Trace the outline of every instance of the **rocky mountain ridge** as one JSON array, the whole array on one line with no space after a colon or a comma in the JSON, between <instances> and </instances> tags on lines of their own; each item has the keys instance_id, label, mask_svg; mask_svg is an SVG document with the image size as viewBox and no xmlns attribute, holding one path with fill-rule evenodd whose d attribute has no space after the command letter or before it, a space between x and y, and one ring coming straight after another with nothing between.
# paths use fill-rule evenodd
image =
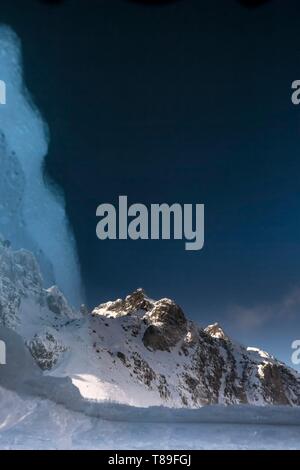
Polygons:
<instances>
[{"instance_id":1,"label":"rocky mountain ridge","mask_svg":"<svg viewBox=\"0 0 300 470\"><path fill-rule=\"evenodd\" d=\"M46 375L70 378L85 400L101 401L108 400L139 406L163 405L173 407L185 407L196 408L207 404L300 405L300 375L267 353L258 349L245 347L232 341L217 323L202 328L188 319L181 308L170 299L151 300L141 288L124 298L101 304L90 312L85 307L78 312L71 308L57 287L44 288L38 266L32 254L24 250L13 251L6 240L0 239L0 325L13 330L21 336L36 362Z\"/></svg>"}]
</instances>

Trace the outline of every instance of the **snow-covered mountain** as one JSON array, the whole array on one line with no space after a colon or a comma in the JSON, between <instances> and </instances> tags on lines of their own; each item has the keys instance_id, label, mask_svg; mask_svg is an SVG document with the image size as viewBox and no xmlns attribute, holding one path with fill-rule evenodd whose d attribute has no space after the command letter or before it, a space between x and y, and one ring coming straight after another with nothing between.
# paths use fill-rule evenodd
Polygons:
<instances>
[{"instance_id":1,"label":"snow-covered mountain","mask_svg":"<svg viewBox=\"0 0 300 470\"><path fill-rule=\"evenodd\" d=\"M112 401L142 407L157 405L196 408L206 404L300 405L300 375L264 351L245 347L232 341L217 323L203 328L187 319L181 308L169 299L151 300L141 288L124 298L102 304L90 312L85 307L78 312L71 308L57 287L44 288L39 268L32 254L24 250L13 251L6 240L0 238L0 327L11 330L21 338L40 370L42 378L48 383L65 379L71 382L83 401ZM9 356L5 367L10 368Z\"/></svg>"}]
</instances>

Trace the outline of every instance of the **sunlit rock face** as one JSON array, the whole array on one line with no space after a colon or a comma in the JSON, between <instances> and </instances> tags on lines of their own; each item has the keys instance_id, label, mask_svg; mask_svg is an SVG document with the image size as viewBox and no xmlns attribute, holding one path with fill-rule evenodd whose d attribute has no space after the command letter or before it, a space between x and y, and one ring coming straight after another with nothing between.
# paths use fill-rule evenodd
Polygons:
<instances>
[{"instance_id":1,"label":"sunlit rock face","mask_svg":"<svg viewBox=\"0 0 300 470\"><path fill-rule=\"evenodd\" d=\"M0 106L0 232L18 248L26 248L34 253L39 263L46 285L57 284L72 304L79 305L82 299L82 293L79 269L73 237L69 227L62 198L46 185L43 173L43 164L48 148L48 129L25 87L22 71L21 51L20 42L15 33L8 27L0 25L0 79L6 84L6 103Z\"/></svg>"}]
</instances>

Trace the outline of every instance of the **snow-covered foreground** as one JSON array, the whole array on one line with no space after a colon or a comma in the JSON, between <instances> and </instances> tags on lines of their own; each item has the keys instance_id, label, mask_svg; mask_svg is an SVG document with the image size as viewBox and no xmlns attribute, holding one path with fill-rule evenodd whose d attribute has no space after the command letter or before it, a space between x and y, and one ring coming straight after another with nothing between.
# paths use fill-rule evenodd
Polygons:
<instances>
[{"instance_id":1,"label":"snow-covered foreground","mask_svg":"<svg viewBox=\"0 0 300 470\"><path fill-rule=\"evenodd\" d=\"M179 449L300 449L300 407L233 405L228 406L214 405L201 407L197 409L175 408L160 406L145 408L101 400L90 400L81 394L70 378L45 375L37 366L20 336L12 330L0 328L1 336L6 342L8 363L0 367L0 449Z\"/></svg>"},{"instance_id":2,"label":"snow-covered foreground","mask_svg":"<svg viewBox=\"0 0 300 470\"><path fill-rule=\"evenodd\" d=\"M277 408L256 410L252 407L239 408L209 407L202 412L197 410L166 410L162 408L144 409L108 404L103 407L103 413L107 418L89 416L85 413L75 412L48 400L37 398L22 397L11 391L0 388L0 449L7 449L177 449L300 449L300 414L296 410ZM235 423L213 422L213 420L226 421L245 420L245 424ZM295 424L277 424L290 422Z\"/></svg>"}]
</instances>

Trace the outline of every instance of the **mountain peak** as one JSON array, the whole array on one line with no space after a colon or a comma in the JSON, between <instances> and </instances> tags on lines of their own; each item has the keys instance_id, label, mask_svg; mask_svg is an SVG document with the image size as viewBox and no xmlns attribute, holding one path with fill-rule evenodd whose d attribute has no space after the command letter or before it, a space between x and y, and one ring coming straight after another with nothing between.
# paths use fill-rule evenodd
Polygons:
<instances>
[{"instance_id":1,"label":"mountain peak","mask_svg":"<svg viewBox=\"0 0 300 470\"><path fill-rule=\"evenodd\" d=\"M208 325L204 330L206 333L215 338L224 339L224 340L228 340L229 338L221 327L218 322L215 322L215 323Z\"/></svg>"},{"instance_id":2,"label":"mountain peak","mask_svg":"<svg viewBox=\"0 0 300 470\"><path fill-rule=\"evenodd\" d=\"M130 315L139 311L148 311L152 309L155 302L148 298L145 292L142 288L139 288L133 292L125 297L125 299L120 298L114 301L109 301L101 304L93 310L92 315L97 315L95 314L111 317L118 317L123 316Z\"/></svg>"},{"instance_id":3,"label":"mountain peak","mask_svg":"<svg viewBox=\"0 0 300 470\"><path fill-rule=\"evenodd\" d=\"M126 296L125 300L125 304L130 308L134 310L143 310L147 311L151 309L152 308L154 303L147 295L143 288L139 288L132 293Z\"/></svg>"}]
</instances>

